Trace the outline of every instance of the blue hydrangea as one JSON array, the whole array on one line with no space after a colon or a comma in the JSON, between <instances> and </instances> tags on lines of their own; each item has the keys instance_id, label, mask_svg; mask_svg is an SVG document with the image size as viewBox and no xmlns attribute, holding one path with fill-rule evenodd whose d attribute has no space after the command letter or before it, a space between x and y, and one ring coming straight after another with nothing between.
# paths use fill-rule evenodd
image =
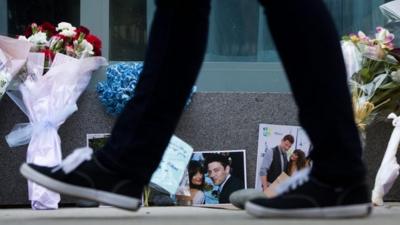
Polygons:
<instances>
[{"instance_id":1,"label":"blue hydrangea","mask_svg":"<svg viewBox=\"0 0 400 225\"><path fill-rule=\"evenodd\" d=\"M106 111L112 115L116 116L120 114L129 100L134 96L135 89L143 69L143 62L135 62L133 63L118 63L108 66L106 70L106 80L99 82L97 86L97 90L101 103L106 107ZM191 98L196 90L196 87L194 86L191 94L186 104L186 108L190 104Z\"/></svg>"}]
</instances>

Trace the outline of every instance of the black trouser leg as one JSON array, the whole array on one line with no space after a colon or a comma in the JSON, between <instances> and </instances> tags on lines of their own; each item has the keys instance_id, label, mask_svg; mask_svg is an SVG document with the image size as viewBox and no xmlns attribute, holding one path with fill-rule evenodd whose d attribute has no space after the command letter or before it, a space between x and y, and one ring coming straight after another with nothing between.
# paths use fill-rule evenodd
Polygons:
<instances>
[{"instance_id":1,"label":"black trouser leg","mask_svg":"<svg viewBox=\"0 0 400 225\"><path fill-rule=\"evenodd\" d=\"M152 25L142 74L133 98L127 105L117 120L109 140L104 149L96 153L100 161L109 167L145 184L150 180L152 174L157 167L175 129L188 97L195 82L205 54L208 31L208 21L210 10L210 0L156 0L157 7Z\"/></svg>"}]
</instances>

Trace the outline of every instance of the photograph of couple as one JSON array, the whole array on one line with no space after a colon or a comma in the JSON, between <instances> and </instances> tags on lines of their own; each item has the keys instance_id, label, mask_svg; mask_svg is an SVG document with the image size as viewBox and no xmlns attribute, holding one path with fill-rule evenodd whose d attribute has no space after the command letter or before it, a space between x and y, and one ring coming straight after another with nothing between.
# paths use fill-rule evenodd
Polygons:
<instances>
[{"instance_id":1,"label":"photograph of couple","mask_svg":"<svg viewBox=\"0 0 400 225\"><path fill-rule=\"evenodd\" d=\"M310 166L311 162L308 157L309 153L312 148L312 146L307 136L302 128L298 126L275 125L269 124L260 124L259 133L259 139L257 165L256 179L256 189L264 191L268 196L272 197L276 183L280 183L297 172Z\"/></svg>"},{"instance_id":2,"label":"photograph of couple","mask_svg":"<svg viewBox=\"0 0 400 225\"><path fill-rule=\"evenodd\" d=\"M194 152L188 166L189 180L190 185L191 201L193 205L204 204L218 204L229 203L229 198L230 194L237 190L247 188L246 181L246 169L245 150L232 150L234 151Z\"/></svg>"}]
</instances>

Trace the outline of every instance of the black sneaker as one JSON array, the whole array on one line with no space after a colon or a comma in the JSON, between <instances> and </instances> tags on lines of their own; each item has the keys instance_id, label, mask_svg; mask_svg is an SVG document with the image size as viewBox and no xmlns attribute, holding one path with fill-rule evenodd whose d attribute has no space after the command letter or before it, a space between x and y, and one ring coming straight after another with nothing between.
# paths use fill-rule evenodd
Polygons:
<instances>
[{"instance_id":1,"label":"black sneaker","mask_svg":"<svg viewBox=\"0 0 400 225\"><path fill-rule=\"evenodd\" d=\"M139 209L141 204L142 187L140 187L130 179L121 176L109 170L101 165L95 157L86 157L79 161L79 154L75 152L66 158L60 166L56 167L47 167L24 163L20 168L21 174L26 178L51 190L59 193L81 198L92 200L109 205L128 210L135 211ZM72 168L70 163L64 162L72 162Z\"/></svg>"},{"instance_id":2,"label":"black sneaker","mask_svg":"<svg viewBox=\"0 0 400 225\"><path fill-rule=\"evenodd\" d=\"M282 184L279 188L277 197L269 199L263 198L259 198L248 201L245 206L247 212L252 215L257 217L272 218L340 218L363 217L368 216L371 212L372 208L372 204L370 203L367 185L363 183L358 183L344 187L334 187L320 182L314 178L309 176L307 170L299 173Z\"/></svg>"}]
</instances>

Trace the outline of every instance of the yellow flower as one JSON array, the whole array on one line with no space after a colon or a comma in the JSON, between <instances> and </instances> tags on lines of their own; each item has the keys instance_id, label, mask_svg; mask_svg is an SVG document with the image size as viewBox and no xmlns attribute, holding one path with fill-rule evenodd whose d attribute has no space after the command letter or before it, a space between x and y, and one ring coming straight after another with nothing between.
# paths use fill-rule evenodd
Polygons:
<instances>
[{"instance_id":1,"label":"yellow flower","mask_svg":"<svg viewBox=\"0 0 400 225\"><path fill-rule=\"evenodd\" d=\"M350 36L350 40L353 42L358 42L360 40L358 36L353 34L351 35Z\"/></svg>"}]
</instances>

